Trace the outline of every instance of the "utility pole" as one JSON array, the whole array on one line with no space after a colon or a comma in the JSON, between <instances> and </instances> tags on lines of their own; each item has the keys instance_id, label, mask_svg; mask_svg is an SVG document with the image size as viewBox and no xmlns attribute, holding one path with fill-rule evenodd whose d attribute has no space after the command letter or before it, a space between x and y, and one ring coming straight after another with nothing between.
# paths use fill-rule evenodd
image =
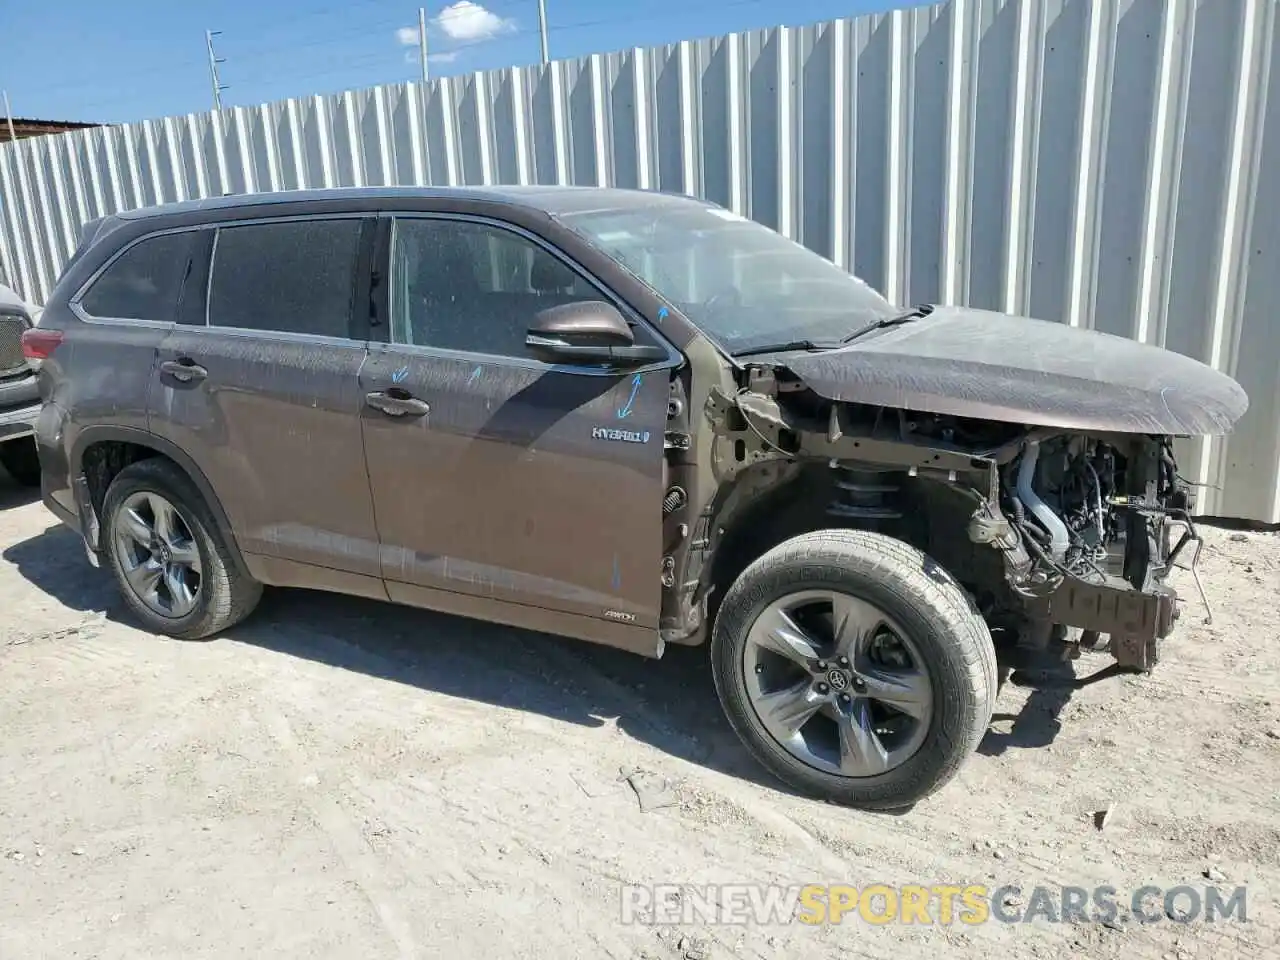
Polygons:
<instances>
[{"instance_id":1,"label":"utility pole","mask_svg":"<svg viewBox=\"0 0 1280 960\"><path fill-rule=\"evenodd\" d=\"M17 137L14 126L11 105L7 91L3 92L3 102L10 142L16 142Z\"/></svg>"},{"instance_id":2,"label":"utility pole","mask_svg":"<svg viewBox=\"0 0 1280 960\"><path fill-rule=\"evenodd\" d=\"M548 36L545 0L538 0L538 7L541 47L541 58L544 65L549 62Z\"/></svg>"},{"instance_id":3,"label":"utility pole","mask_svg":"<svg viewBox=\"0 0 1280 960\"><path fill-rule=\"evenodd\" d=\"M419 14L419 49L421 65L421 78L424 85L428 80L428 62L427 43L426 10L420 7L418 12Z\"/></svg>"},{"instance_id":4,"label":"utility pole","mask_svg":"<svg viewBox=\"0 0 1280 960\"><path fill-rule=\"evenodd\" d=\"M213 45L213 37L221 34L221 31L212 31L206 30L206 40L213 97L214 110L222 110L221 92L228 87L220 83L217 65L225 62L225 58L216 57Z\"/></svg>"}]
</instances>

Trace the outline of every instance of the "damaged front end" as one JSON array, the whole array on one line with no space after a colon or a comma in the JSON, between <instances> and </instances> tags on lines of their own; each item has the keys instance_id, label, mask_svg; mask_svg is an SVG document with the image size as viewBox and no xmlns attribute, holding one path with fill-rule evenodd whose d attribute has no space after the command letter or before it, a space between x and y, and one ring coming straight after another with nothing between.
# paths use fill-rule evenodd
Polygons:
<instances>
[{"instance_id":1,"label":"damaged front end","mask_svg":"<svg viewBox=\"0 0 1280 960\"><path fill-rule=\"evenodd\" d=\"M1179 613L1179 598L1168 578L1177 559L1186 556L1189 572L1199 586L1197 568L1201 542L1189 512L1192 505L1191 488L1178 477L1171 441L1168 437L1060 435L1054 438L1025 440L1016 459L1002 470L1002 501L1022 545L1031 552L1032 566L1026 577L1010 579L1010 591L1024 602L1025 619L1017 646L1032 658L1056 645L1065 645L1069 655L1084 649L1106 649L1116 660L1114 671L1149 671L1159 659L1158 641L1169 634Z\"/></svg>"},{"instance_id":2,"label":"damaged front end","mask_svg":"<svg viewBox=\"0 0 1280 960\"><path fill-rule=\"evenodd\" d=\"M880 531L914 544L957 577L987 621L1007 660L1025 669L1078 656L1081 649L1108 651L1116 663L1075 686L1117 673L1150 671L1159 658L1159 644L1178 618L1179 600L1168 576L1180 558L1194 575L1201 542L1191 519L1192 491L1179 475L1168 436L1038 427L825 399L775 367L752 366L738 392L712 390L705 413L713 429L712 464L719 493L705 508L688 550L678 558L684 595L671 597L673 607L694 608L762 550L797 532L840 525Z\"/></svg>"}]
</instances>

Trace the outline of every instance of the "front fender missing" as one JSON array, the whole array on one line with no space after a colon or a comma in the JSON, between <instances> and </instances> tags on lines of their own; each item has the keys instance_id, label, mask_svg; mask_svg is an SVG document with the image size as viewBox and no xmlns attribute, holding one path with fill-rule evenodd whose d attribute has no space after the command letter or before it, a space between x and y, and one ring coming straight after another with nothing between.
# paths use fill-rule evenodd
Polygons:
<instances>
[{"instance_id":1,"label":"front fender missing","mask_svg":"<svg viewBox=\"0 0 1280 960\"><path fill-rule=\"evenodd\" d=\"M1091 582L1072 576L1063 578L1053 591L1029 602L1028 610L1039 621L1079 628L1094 634L1111 634L1111 653L1120 667L1145 672L1155 667L1159 657L1158 641L1171 633L1177 612L1177 595L1170 586L1161 585L1147 593L1129 587Z\"/></svg>"},{"instance_id":2,"label":"front fender missing","mask_svg":"<svg viewBox=\"0 0 1280 960\"><path fill-rule=\"evenodd\" d=\"M888 467L907 471L910 476L921 476L966 485L987 498L998 492L998 466L1014 458L1025 438L1021 437L990 450L971 450L925 438L926 442L904 437L884 438L851 425L844 404L833 404L826 422L794 415L783 408L774 397L746 390L730 397L715 391L710 402L716 406L711 421L724 425L716 431L726 452L717 460L726 476L762 460L796 458L840 463L853 467Z\"/></svg>"},{"instance_id":3,"label":"front fender missing","mask_svg":"<svg viewBox=\"0 0 1280 960\"><path fill-rule=\"evenodd\" d=\"M707 418L713 428L713 467L722 492L709 522L708 562L700 586L705 593L722 584L727 562L720 551L773 547L769 534L726 537L726 532L755 521L754 507L767 502L771 491L791 487L801 474L815 478L815 484L799 484L812 509L793 514L791 534L825 526L852 525L849 520L829 517L821 498L822 484L832 485L828 468L894 476L919 487L943 486L957 495L954 536L978 547L994 550L1002 558L1003 580L1010 587L1027 577L1032 565L1022 542L1001 510L1000 465L1014 459L1026 431L986 449L967 448L925 436L893 433L898 411L884 411L884 416L855 423L845 404L832 404L823 419L796 413L768 377L752 381L763 389L713 390L707 400ZM775 508L765 517L777 531L788 527Z\"/></svg>"},{"instance_id":4,"label":"front fender missing","mask_svg":"<svg viewBox=\"0 0 1280 960\"><path fill-rule=\"evenodd\" d=\"M1157 641L1171 631L1179 607L1175 592L1163 583L1170 561L1148 533L1149 496L1143 494L1157 477L1157 441L1117 438L1133 461L1127 498L1129 543L1124 559L1124 576L1086 577L1057 563L1026 529L1018 499L1005 487L1006 474L1029 442L1062 438L1061 430L994 423L957 424L901 410L838 402L825 404L804 392L802 385L778 382L769 372L749 371L748 387L712 390L706 400L706 415L711 427L711 463L720 494L706 512L706 555L698 593L703 600L781 538L825 526L867 526L912 543L963 573L966 587L983 598L983 609L1022 647L1041 648L1055 627L1108 635L1120 670L1150 670L1157 658ZM823 491L837 489L901 491L902 502L854 506L843 511L839 502L824 516ZM798 499L818 508L807 512L790 509ZM770 498L774 491L785 491L780 502Z\"/></svg>"}]
</instances>

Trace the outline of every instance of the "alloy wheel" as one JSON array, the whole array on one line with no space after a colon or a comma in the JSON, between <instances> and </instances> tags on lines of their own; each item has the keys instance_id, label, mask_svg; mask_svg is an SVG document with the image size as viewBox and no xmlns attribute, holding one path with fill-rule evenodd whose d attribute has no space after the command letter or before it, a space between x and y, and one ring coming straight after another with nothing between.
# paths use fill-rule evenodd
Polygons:
<instances>
[{"instance_id":1,"label":"alloy wheel","mask_svg":"<svg viewBox=\"0 0 1280 960\"><path fill-rule=\"evenodd\" d=\"M809 590L788 594L767 606L751 625L743 651L744 674L749 701L762 726L779 745L804 764L826 773L855 778L873 777L900 766L919 750L928 732L933 707L933 684L918 649L901 627L873 603L840 591Z\"/></svg>"},{"instance_id":2,"label":"alloy wheel","mask_svg":"<svg viewBox=\"0 0 1280 960\"><path fill-rule=\"evenodd\" d=\"M200 554L189 527L173 504L155 492L141 491L127 497L118 510L113 523L115 555L129 587L138 599L151 610L165 618L178 619L190 614L198 602L202 582Z\"/></svg>"}]
</instances>

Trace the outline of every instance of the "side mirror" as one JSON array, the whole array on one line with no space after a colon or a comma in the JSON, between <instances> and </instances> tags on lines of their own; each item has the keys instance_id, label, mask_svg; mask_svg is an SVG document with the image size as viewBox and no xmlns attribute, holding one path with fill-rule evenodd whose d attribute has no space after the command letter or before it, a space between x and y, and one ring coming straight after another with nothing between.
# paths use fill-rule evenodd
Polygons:
<instances>
[{"instance_id":1,"label":"side mirror","mask_svg":"<svg viewBox=\"0 0 1280 960\"><path fill-rule=\"evenodd\" d=\"M526 337L526 346L537 358L549 363L635 365L664 359L667 353L658 346L636 345L631 327L617 309L607 303L599 301L585 301L551 307L537 313Z\"/></svg>"}]
</instances>

